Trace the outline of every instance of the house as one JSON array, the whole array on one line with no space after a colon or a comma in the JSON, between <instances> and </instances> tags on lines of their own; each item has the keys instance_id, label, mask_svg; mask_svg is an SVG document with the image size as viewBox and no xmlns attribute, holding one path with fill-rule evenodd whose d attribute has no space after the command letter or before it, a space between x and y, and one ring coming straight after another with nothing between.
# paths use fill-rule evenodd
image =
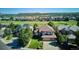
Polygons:
<instances>
[{"instance_id":1,"label":"house","mask_svg":"<svg viewBox=\"0 0 79 59\"><path fill-rule=\"evenodd\" d=\"M78 31L79 29L79 27L77 26L71 26L70 29L71 30L74 32Z\"/></svg>"},{"instance_id":2,"label":"house","mask_svg":"<svg viewBox=\"0 0 79 59\"><path fill-rule=\"evenodd\" d=\"M75 34L73 33L79 30L79 27L77 26L72 26L64 25L60 25L59 27L58 25L58 29L61 33L65 34L63 33L71 34Z\"/></svg>"},{"instance_id":3,"label":"house","mask_svg":"<svg viewBox=\"0 0 79 59\"><path fill-rule=\"evenodd\" d=\"M39 36L41 36L41 38L45 41L55 40L57 38L55 34L55 32L53 28L49 26L42 26L38 28Z\"/></svg>"},{"instance_id":4,"label":"house","mask_svg":"<svg viewBox=\"0 0 79 59\"><path fill-rule=\"evenodd\" d=\"M63 35L67 35L68 41L68 45L77 45L75 44L76 42L76 35L73 33L79 30L79 27L77 26L72 26L62 25L58 27L59 32Z\"/></svg>"},{"instance_id":5,"label":"house","mask_svg":"<svg viewBox=\"0 0 79 59\"><path fill-rule=\"evenodd\" d=\"M70 34L66 36L68 37L68 43L70 43L74 44L76 40L76 36L74 34Z\"/></svg>"},{"instance_id":6,"label":"house","mask_svg":"<svg viewBox=\"0 0 79 59\"><path fill-rule=\"evenodd\" d=\"M24 17L20 16L22 17L15 17L16 20L25 21L33 21L34 19L34 17Z\"/></svg>"},{"instance_id":7,"label":"house","mask_svg":"<svg viewBox=\"0 0 79 59\"><path fill-rule=\"evenodd\" d=\"M28 24L21 24L23 25L18 25L13 33L17 36L19 31L21 31L23 29L30 28L33 32L33 26L32 26Z\"/></svg>"}]
</instances>

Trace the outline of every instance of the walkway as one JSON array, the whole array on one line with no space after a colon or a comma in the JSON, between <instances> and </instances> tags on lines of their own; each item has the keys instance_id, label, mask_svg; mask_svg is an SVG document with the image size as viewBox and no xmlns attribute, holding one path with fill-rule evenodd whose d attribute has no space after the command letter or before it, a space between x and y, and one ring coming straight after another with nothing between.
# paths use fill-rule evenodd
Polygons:
<instances>
[{"instance_id":1,"label":"walkway","mask_svg":"<svg viewBox=\"0 0 79 59\"><path fill-rule=\"evenodd\" d=\"M0 50L10 50L11 48L7 46L7 45L3 43L1 39L3 38L0 38Z\"/></svg>"}]
</instances>

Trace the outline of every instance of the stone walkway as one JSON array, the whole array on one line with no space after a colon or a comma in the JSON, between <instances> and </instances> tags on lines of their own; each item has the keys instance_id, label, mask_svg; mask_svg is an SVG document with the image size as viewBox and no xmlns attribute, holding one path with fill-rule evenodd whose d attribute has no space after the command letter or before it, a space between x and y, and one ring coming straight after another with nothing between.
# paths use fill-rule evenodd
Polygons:
<instances>
[{"instance_id":1,"label":"stone walkway","mask_svg":"<svg viewBox=\"0 0 79 59\"><path fill-rule=\"evenodd\" d=\"M51 41L43 41L43 50L60 50L60 49L57 45L57 44Z\"/></svg>"}]
</instances>

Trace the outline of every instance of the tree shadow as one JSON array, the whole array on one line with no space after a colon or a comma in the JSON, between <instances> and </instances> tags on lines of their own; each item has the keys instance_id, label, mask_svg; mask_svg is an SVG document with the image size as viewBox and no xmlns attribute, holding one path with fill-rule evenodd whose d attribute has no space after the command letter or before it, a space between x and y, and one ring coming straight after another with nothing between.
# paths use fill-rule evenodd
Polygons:
<instances>
[{"instance_id":1,"label":"tree shadow","mask_svg":"<svg viewBox=\"0 0 79 59\"><path fill-rule=\"evenodd\" d=\"M56 47L58 46L59 48L59 46L58 42L53 41L52 40L49 44Z\"/></svg>"},{"instance_id":2,"label":"tree shadow","mask_svg":"<svg viewBox=\"0 0 79 59\"><path fill-rule=\"evenodd\" d=\"M22 47L19 43L17 39L15 40L13 40L13 42L7 44L7 46L9 46L13 49L20 49Z\"/></svg>"}]
</instances>

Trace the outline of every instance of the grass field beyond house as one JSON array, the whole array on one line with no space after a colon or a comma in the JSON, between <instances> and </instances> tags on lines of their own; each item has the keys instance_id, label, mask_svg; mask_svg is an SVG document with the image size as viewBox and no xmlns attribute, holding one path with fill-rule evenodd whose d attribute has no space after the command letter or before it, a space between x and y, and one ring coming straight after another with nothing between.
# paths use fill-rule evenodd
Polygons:
<instances>
[{"instance_id":1,"label":"grass field beyond house","mask_svg":"<svg viewBox=\"0 0 79 59\"><path fill-rule=\"evenodd\" d=\"M31 25L38 24L38 26L42 26L47 25L49 21L0 21L1 24L8 24L12 23L17 24L30 24ZM59 25L68 25L72 26L77 24L77 21L71 20L69 21L52 21L54 24L58 26Z\"/></svg>"},{"instance_id":2,"label":"grass field beyond house","mask_svg":"<svg viewBox=\"0 0 79 59\"><path fill-rule=\"evenodd\" d=\"M71 20L69 21L54 21L53 23L58 26L61 25L67 25L72 26L77 24L77 21Z\"/></svg>"},{"instance_id":3,"label":"grass field beyond house","mask_svg":"<svg viewBox=\"0 0 79 59\"><path fill-rule=\"evenodd\" d=\"M38 24L38 26L47 25L48 22L46 21L0 21L1 24L8 24L12 23L17 24L30 24L31 25Z\"/></svg>"}]
</instances>

